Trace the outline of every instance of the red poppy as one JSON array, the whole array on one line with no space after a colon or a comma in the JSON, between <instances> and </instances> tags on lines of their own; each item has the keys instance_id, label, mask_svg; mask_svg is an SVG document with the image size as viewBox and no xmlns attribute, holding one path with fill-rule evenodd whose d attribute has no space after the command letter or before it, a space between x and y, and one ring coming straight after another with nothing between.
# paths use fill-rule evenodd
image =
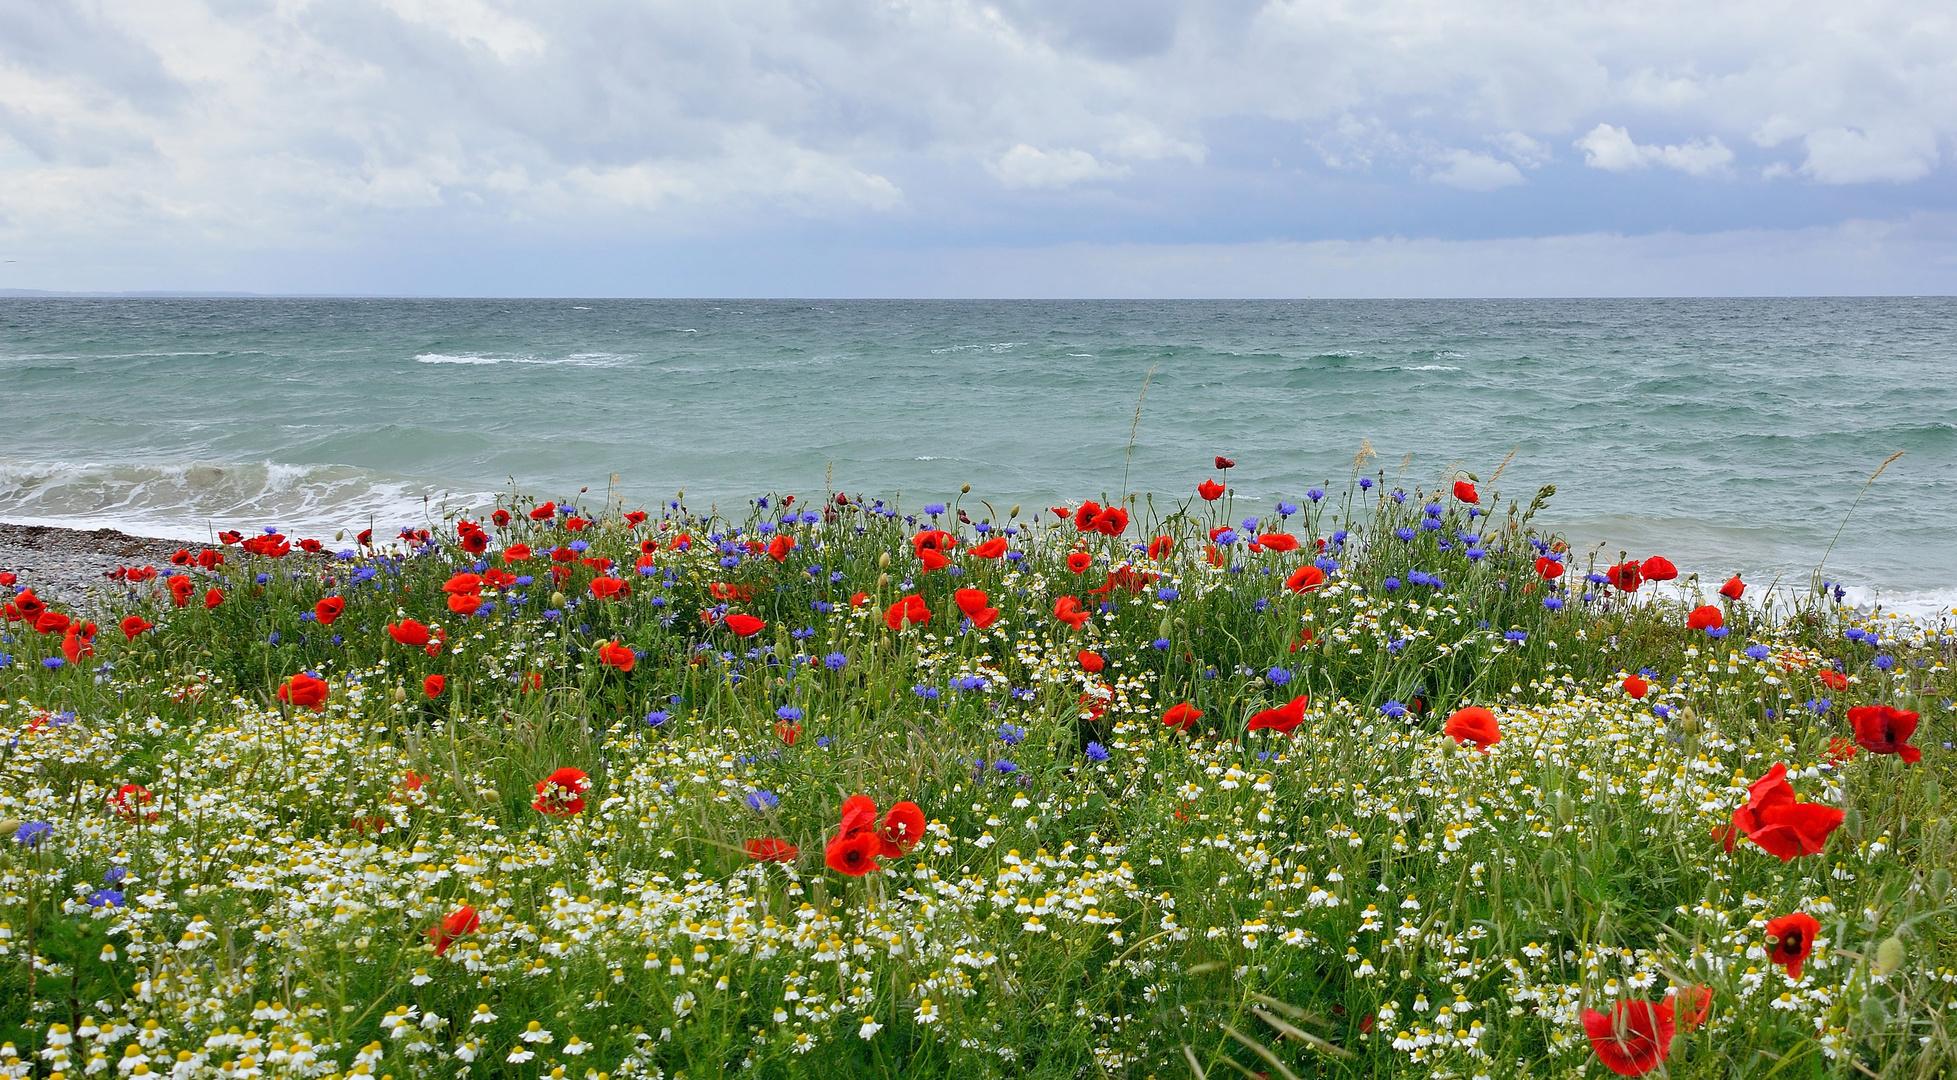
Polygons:
<instances>
[{"instance_id":1,"label":"red poppy","mask_svg":"<svg viewBox=\"0 0 1957 1080\"><path fill-rule=\"evenodd\" d=\"M373 529L369 528L359 532L356 536L356 542L361 546L371 546ZM219 534L221 539L224 534Z\"/></svg>"},{"instance_id":2,"label":"red poppy","mask_svg":"<svg viewBox=\"0 0 1957 1080\"><path fill-rule=\"evenodd\" d=\"M63 613L51 610L44 610L34 621L34 627L39 633L48 635L66 632L71 622L70 617Z\"/></svg>"},{"instance_id":3,"label":"red poppy","mask_svg":"<svg viewBox=\"0 0 1957 1080\"><path fill-rule=\"evenodd\" d=\"M981 611L988 605L989 597L984 591L970 588L963 588L955 591L954 600L959 610L969 617L974 615Z\"/></svg>"},{"instance_id":4,"label":"red poppy","mask_svg":"<svg viewBox=\"0 0 1957 1080\"><path fill-rule=\"evenodd\" d=\"M207 609L215 609L223 602L225 595L221 589L211 588L203 596L203 606Z\"/></svg>"},{"instance_id":5,"label":"red poppy","mask_svg":"<svg viewBox=\"0 0 1957 1080\"><path fill-rule=\"evenodd\" d=\"M1455 498L1463 503L1478 504L1479 500L1478 493L1473 483L1467 480L1457 480L1453 486L1453 493Z\"/></svg>"},{"instance_id":6,"label":"red poppy","mask_svg":"<svg viewBox=\"0 0 1957 1080\"><path fill-rule=\"evenodd\" d=\"M1842 824L1845 814L1841 809L1797 801L1792 787L1786 779L1787 766L1777 762L1767 773L1751 785L1747 802L1734 810L1732 827L1718 831L1729 852L1738 834L1743 834L1763 849L1786 862L1802 854L1817 854L1824 850L1829 835Z\"/></svg>"},{"instance_id":7,"label":"red poppy","mask_svg":"<svg viewBox=\"0 0 1957 1080\"><path fill-rule=\"evenodd\" d=\"M94 623L72 624L66 633L62 646L62 652L69 663L78 663L84 656L94 656L93 641L95 627Z\"/></svg>"},{"instance_id":8,"label":"red poppy","mask_svg":"<svg viewBox=\"0 0 1957 1080\"><path fill-rule=\"evenodd\" d=\"M281 534L272 533L252 537L244 541L241 546L249 553L272 558L281 558L290 553L290 546Z\"/></svg>"},{"instance_id":9,"label":"red poppy","mask_svg":"<svg viewBox=\"0 0 1957 1080\"><path fill-rule=\"evenodd\" d=\"M933 615L928 606L921 596L912 594L899 599L886 610L885 617L886 625L893 630L902 630L908 625L921 627L929 624Z\"/></svg>"},{"instance_id":10,"label":"red poppy","mask_svg":"<svg viewBox=\"0 0 1957 1080\"><path fill-rule=\"evenodd\" d=\"M1214 465L1217 470L1227 470L1234 467L1236 463L1230 459L1219 455L1214 458Z\"/></svg>"},{"instance_id":11,"label":"red poppy","mask_svg":"<svg viewBox=\"0 0 1957 1080\"><path fill-rule=\"evenodd\" d=\"M297 707L304 707L319 710L329 695L329 687L327 683L309 674L302 672L292 676L278 687L277 699Z\"/></svg>"},{"instance_id":12,"label":"red poppy","mask_svg":"<svg viewBox=\"0 0 1957 1080\"><path fill-rule=\"evenodd\" d=\"M608 576L593 578L589 586L592 593L597 599L610 599L630 596L630 584L624 580Z\"/></svg>"},{"instance_id":13,"label":"red poppy","mask_svg":"<svg viewBox=\"0 0 1957 1080\"><path fill-rule=\"evenodd\" d=\"M1786 970L1787 977L1796 981L1800 980L1804 961L1811 955L1820 927L1818 921L1806 913L1796 912L1769 921L1764 929L1770 948L1768 959Z\"/></svg>"},{"instance_id":14,"label":"red poppy","mask_svg":"<svg viewBox=\"0 0 1957 1080\"><path fill-rule=\"evenodd\" d=\"M398 624L387 624L386 628L389 635L395 642L411 647L421 647L427 645L431 638L429 627L413 619L406 619Z\"/></svg>"},{"instance_id":15,"label":"red poppy","mask_svg":"<svg viewBox=\"0 0 1957 1080\"><path fill-rule=\"evenodd\" d=\"M1640 571L1644 579L1655 582L1661 582L1675 579L1678 575L1678 571L1673 563L1662 557L1651 557L1642 561L1640 565Z\"/></svg>"},{"instance_id":16,"label":"red poppy","mask_svg":"<svg viewBox=\"0 0 1957 1080\"><path fill-rule=\"evenodd\" d=\"M203 549L198 553L197 563L201 568L209 570L221 565L225 560L224 555L220 552L210 549Z\"/></svg>"},{"instance_id":17,"label":"red poppy","mask_svg":"<svg viewBox=\"0 0 1957 1080\"><path fill-rule=\"evenodd\" d=\"M491 518L494 525L500 528L507 527L512 519L512 516L508 510L499 508L492 513Z\"/></svg>"},{"instance_id":18,"label":"red poppy","mask_svg":"<svg viewBox=\"0 0 1957 1080\"><path fill-rule=\"evenodd\" d=\"M187 605L195 589L195 583L190 577L183 575L177 575L168 579L168 587L175 605L180 608Z\"/></svg>"},{"instance_id":19,"label":"red poppy","mask_svg":"<svg viewBox=\"0 0 1957 1080\"><path fill-rule=\"evenodd\" d=\"M852 833L840 833L829 841L825 848L825 863L831 869L848 876L859 877L878 870L877 856L882 852L883 841L873 832L866 829Z\"/></svg>"},{"instance_id":20,"label":"red poppy","mask_svg":"<svg viewBox=\"0 0 1957 1080\"><path fill-rule=\"evenodd\" d=\"M187 549L179 549L168 558L171 564L177 566L189 566L195 559Z\"/></svg>"},{"instance_id":21,"label":"red poppy","mask_svg":"<svg viewBox=\"0 0 1957 1080\"><path fill-rule=\"evenodd\" d=\"M710 596L718 600L740 602L751 601L754 595L754 589L750 586L721 582L710 582L709 587Z\"/></svg>"},{"instance_id":22,"label":"red poppy","mask_svg":"<svg viewBox=\"0 0 1957 1080\"><path fill-rule=\"evenodd\" d=\"M459 541L462 548L468 553L478 555L483 553L488 549L490 540L487 534L479 530L472 530L461 534ZM309 543L316 544L316 541L302 541L302 547Z\"/></svg>"},{"instance_id":23,"label":"red poppy","mask_svg":"<svg viewBox=\"0 0 1957 1080\"><path fill-rule=\"evenodd\" d=\"M1626 1076L1640 1076L1653 1070L1666 1060L1675 1029L1670 1009L1640 1000L1623 1000L1614 1004L1609 1015L1585 1008L1580 1019L1601 1064L1614 1073Z\"/></svg>"},{"instance_id":24,"label":"red poppy","mask_svg":"<svg viewBox=\"0 0 1957 1080\"><path fill-rule=\"evenodd\" d=\"M1921 750L1908 743L1919 723L1919 716L1917 712L1900 710L1887 705L1868 705L1849 708L1847 716L1854 730L1856 743L1875 754L1898 754L1904 762L1915 763L1921 760Z\"/></svg>"},{"instance_id":25,"label":"red poppy","mask_svg":"<svg viewBox=\"0 0 1957 1080\"><path fill-rule=\"evenodd\" d=\"M924 572L929 573L943 568L948 565L950 561L945 555L934 549L925 549L919 553L918 557Z\"/></svg>"},{"instance_id":26,"label":"red poppy","mask_svg":"<svg viewBox=\"0 0 1957 1080\"><path fill-rule=\"evenodd\" d=\"M1078 599L1072 596L1062 596L1056 603L1054 610L1055 618L1076 630L1080 629L1090 617L1091 613L1081 609Z\"/></svg>"},{"instance_id":27,"label":"red poppy","mask_svg":"<svg viewBox=\"0 0 1957 1080\"><path fill-rule=\"evenodd\" d=\"M315 617L321 626L329 626L343 613L345 606L345 600L337 595L323 598L317 602L314 608Z\"/></svg>"},{"instance_id":28,"label":"red poppy","mask_svg":"<svg viewBox=\"0 0 1957 1080\"><path fill-rule=\"evenodd\" d=\"M1300 695L1281 707L1263 710L1252 717L1247 726L1248 731L1267 729L1289 735L1302 723L1308 702L1307 695Z\"/></svg>"},{"instance_id":29,"label":"red poppy","mask_svg":"<svg viewBox=\"0 0 1957 1080\"><path fill-rule=\"evenodd\" d=\"M774 731L777 736L785 745L792 746L798 741L802 733L802 726L798 723L785 720L778 720L774 726Z\"/></svg>"},{"instance_id":30,"label":"red poppy","mask_svg":"<svg viewBox=\"0 0 1957 1080\"><path fill-rule=\"evenodd\" d=\"M450 611L463 616L471 615L482 606L482 598L474 594L453 594L448 597L446 605Z\"/></svg>"},{"instance_id":31,"label":"red poppy","mask_svg":"<svg viewBox=\"0 0 1957 1080\"><path fill-rule=\"evenodd\" d=\"M927 823L920 807L909 801L900 801L894 805L885 817L878 834L881 842L880 855L884 858L899 858L905 855L921 841Z\"/></svg>"},{"instance_id":32,"label":"red poppy","mask_svg":"<svg viewBox=\"0 0 1957 1080\"><path fill-rule=\"evenodd\" d=\"M853 833L869 829L874 824L877 810L875 802L866 795L859 794L847 797L842 804L839 811L842 833Z\"/></svg>"},{"instance_id":33,"label":"red poppy","mask_svg":"<svg viewBox=\"0 0 1957 1080\"><path fill-rule=\"evenodd\" d=\"M1561 577L1565 571L1564 564L1559 560L1545 556L1535 560L1534 568L1536 573L1544 579L1552 581Z\"/></svg>"},{"instance_id":34,"label":"red poppy","mask_svg":"<svg viewBox=\"0 0 1957 1080\"><path fill-rule=\"evenodd\" d=\"M795 845L774 838L748 839L744 845L745 852L749 858L758 861L794 862L800 851Z\"/></svg>"},{"instance_id":35,"label":"red poppy","mask_svg":"<svg viewBox=\"0 0 1957 1080\"><path fill-rule=\"evenodd\" d=\"M772 560L779 563L785 561L789 554L798 544L792 536L778 534L769 543L767 553Z\"/></svg>"},{"instance_id":36,"label":"red poppy","mask_svg":"<svg viewBox=\"0 0 1957 1080\"><path fill-rule=\"evenodd\" d=\"M1723 612L1716 606L1706 605L1694 609L1689 613L1686 626L1691 630L1703 630L1723 627L1724 623Z\"/></svg>"},{"instance_id":37,"label":"red poppy","mask_svg":"<svg viewBox=\"0 0 1957 1080\"><path fill-rule=\"evenodd\" d=\"M1198 486L1198 494L1206 501L1214 501L1221 498L1227 488L1211 479L1207 479Z\"/></svg>"},{"instance_id":38,"label":"red poppy","mask_svg":"<svg viewBox=\"0 0 1957 1080\"><path fill-rule=\"evenodd\" d=\"M444 691L446 684L446 677L440 674L430 674L424 678L423 688L425 695L429 698L436 698Z\"/></svg>"},{"instance_id":39,"label":"red poppy","mask_svg":"<svg viewBox=\"0 0 1957 1080\"><path fill-rule=\"evenodd\" d=\"M1847 688L1849 684L1848 678L1844 673L1830 669L1824 669L1818 673L1817 677L1826 685L1832 689L1839 691Z\"/></svg>"},{"instance_id":40,"label":"red poppy","mask_svg":"<svg viewBox=\"0 0 1957 1080\"><path fill-rule=\"evenodd\" d=\"M1093 559L1089 553L1082 551L1077 551L1069 554L1066 561L1068 569L1075 574L1083 573L1092 566Z\"/></svg>"},{"instance_id":41,"label":"red poppy","mask_svg":"<svg viewBox=\"0 0 1957 1080\"><path fill-rule=\"evenodd\" d=\"M424 931L430 938L434 947L434 955L442 956L459 937L479 931L481 920L475 908L465 905L442 919L437 925Z\"/></svg>"},{"instance_id":42,"label":"red poppy","mask_svg":"<svg viewBox=\"0 0 1957 1080\"><path fill-rule=\"evenodd\" d=\"M1831 736L1826 754L1827 760L1832 764L1844 764L1852 760L1860 750L1853 740L1837 736Z\"/></svg>"},{"instance_id":43,"label":"red poppy","mask_svg":"<svg viewBox=\"0 0 1957 1080\"><path fill-rule=\"evenodd\" d=\"M534 521L545 521L553 519L556 513L556 508L554 502L546 502L531 510L528 516Z\"/></svg>"},{"instance_id":44,"label":"red poppy","mask_svg":"<svg viewBox=\"0 0 1957 1080\"><path fill-rule=\"evenodd\" d=\"M1091 531L1093 527L1093 519L1100 514L1102 507L1096 502L1090 500L1084 502L1074 513L1075 525L1078 531L1083 532ZM1062 518L1067 515L1062 513ZM1057 508L1056 513L1060 512Z\"/></svg>"},{"instance_id":45,"label":"red poppy","mask_svg":"<svg viewBox=\"0 0 1957 1080\"><path fill-rule=\"evenodd\" d=\"M955 536L942 530L930 529L920 531L912 537L914 555L921 558L925 551L935 551L941 554L953 550L959 542Z\"/></svg>"},{"instance_id":46,"label":"red poppy","mask_svg":"<svg viewBox=\"0 0 1957 1080\"><path fill-rule=\"evenodd\" d=\"M1473 741L1484 753L1491 746L1499 742L1501 738L1498 722L1490 710L1480 706L1467 706L1452 713L1444 724L1443 733L1454 739L1458 745Z\"/></svg>"},{"instance_id":47,"label":"red poppy","mask_svg":"<svg viewBox=\"0 0 1957 1080\"><path fill-rule=\"evenodd\" d=\"M632 511L623 515L624 519L630 527L636 527L644 523L647 519L649 515L643 511Z\"/></svg>"},{"instance_id":48,"label":"red poppy","mask_svg":"<svg viewBox=\"0 0 1957 1080\"><path fill-rule=\"evenodd\" d=\"M1092 651L1082 650L1077 654L1077 660L1081 668L1090 674L1102 671L1105 665L1105 659L1100 655Z\"/></svg>"},{"instance_id":49,"label":"red poppy","mask_svg":"<svg viewBox=\"0 0 1957 1080\"><path fill-rule=\"evenodd\" d=\"M1635 560L1610 567L1606 572L1606 576L1613 585L1624 592L1635 592L1643 582L1639 565Z\"/></svg>"},{"instance_id":50,"label":"red poppy","mask_svg":"<svg viewBox=\"0 0 1957 1080\"><path fill-rule=\"evenodd\" d=\"M106 799L107 805L114 813L126 820L155 820L158 815L156 811L144 809L153 801L153 794L141 785L129 783L122 785Z\"/></svg>"},{"instance_id":51,"label":"red poppy","mask_svg":"<svg viewBox=\"0 0 1957 1080\"><path fill-rule=\"evenodd\" d=\"M515 543L506 547L502 553L502 558L505 563L526 561L534 554L528 545L521 543Z\"/></svg>"},{"instance_id":52,"label":"red poppy","mask_svg":"<svg viewBox=\"0 0 1957 1080\"><path fill-rule=\"evenodd\" d=\"M1649 691L1649 683L1638 675L1629 675L1623 682L1622 688L1625 693L1634 699L1642 699Z\"/></svg>"},{"instance_id":53,"label":"red poppy","mask_svg":"<svg viewBox=\"0 0 1957 1080\"><path fill-rule=\"evenodd\" d=\"M681 533L675 535L669 542L667 546L667 550L686 550L690 549L691 538L689 534Z\"/></svg>"},{"instance_id":54,"label":"red poppy","mask_svg":"<svg viewBox=\"0 0 1957 1080\"><path fill-rule=\"evenodd\" d=\"M1709 986L1698 985L1684 987L1660 1006L1660 1011L1671 1010L1679 1031L1688 1033L1703 1025L1709 1016L1713 992Z\"/></svg>"},{"instance_id":55,"label":"red poppy","mask_svg":"<svg viewBox=\"0 0 1957 1080\"><path fill-rule=\"evenodd\" d=\"M865 605L869 602L869 595L865 592L857 592L851 596L849 603L851 607L861 607Z\"/></svg>"},{"instance_id":56,"label":"red poppy","mask_svg":"<svg viewBox=\"0 0 1957 1080\"><path fill-rule=\"evenodd\" d=\"M1720 595L1730 600L1740 600L1746 587L1737 573L1723 584L1719 591Z\"/></svg>"},{"instance_id":57,"label":"red poppy","mask_svg":"<svg viewBox=\"0 0 1957 1080\"><path fill-rule=\"evenodd\" d=\"M241 533L234 531L222 531L217 534L219 541L226 546L238 544L243 538Z\"/></svg>"},{"instance_id":58,"label":"red poppy","mask_svg":"<svg viewBox=\"0 0 1957 1080\"><path fill-rule=\"evenodd\" d=\"M575 768L563 767L556 770L546 779L536 784L537 798L531 803L534 810L550 816L569 816L579 814L585 807L584 794L591 788L588 774Z\"/></svg>"},{"instance_id":59,"label":"red poppy","mask_svg":"<svg viewBox=\"0 0 1957 1080\"><path fill-rule=\"evenodd\" d=\"M1325 574L1320 568L1314 565L1306 565L1296 569L1285 580L1285 587L1295 593L1300 593L1314 591L1323 585Z\"/></svg>"},{"instance_id":60,"label":"red poppy","mask_svg":"<svg viewBox=\"0 0 1957 1080\"><path fill-rule=\"evenodd\" d=\"M984 559L996 559L1001 558L1007 553L1008 547L1007 541L1002 537L995 537L970 548L970 554L976 557Z\"/></svg>"},{"instance_id":61,"label":"red poppy","mask_svg":"<svg viewBox=\"0 0 1957 1080\"><path fill-rule=\"evenodd\" d=\"M1148 546L1148 555L1151 559L1159 561L1165 558L1174 551L1176 540L1169 536L1156 536Z\"/></svg>"},{"instance_id":62,"label":"red poppy","mask_svg":"<svg viewBox=\"0 0 1957 1080\"><path fill-rule=\"evenodd\" d=\"M636 662L635 651L615 641L610 641L598 646L598 657L600 662L623 673L628 673L633 670Z\"/></svg>"},{"instance_id":63,"label":"red poppy","mask_svg":"<svg viewBox=\"0 0 1957 1080\"><path fill-rule=\"evenodd\" d=\"M1257 536L1257 543L1267 549L1280 553L1294 551L1300 546L1297 538L1287 533L1271 533Z\"/></svg>"},{"instance_id":64,"label":"red poppy","mask_svg":"<svg viewBox=\"0 0 1957 1080\"><path fill-rule=\"evenodd\" d=\"M765 627L765 621L750 615L739 613L735 613L727 616L724 624L738 637L749 637L757 633Z\"/></svg>"},{"instance_id":65,"label":"red poppy","mask_svg":"<svg viewBox=\"0 0 1957 1080\"><path fill-rule=\"evenodd\" d=\"M1191 730L1204 713L1188 703L1180 703L1168 709L1163 716L1163 725L1185 732Z\"/></svg>"},{"instance_id":66,"label":"red poppy","mask_svg":"<svg viewBox=\"0 0 1957 1080\"><path fill-rule=\"evenodd\" d=\"M1090 526L1092 530L1108 536L1118 536L1125 531L1129 523L1129 516L1127 510L1116 507L1109 507L1104 509L1091 520Z\"/></svg>"},{"instance_id":67,"label":"red poppy","mask_svg":"<svg viewBox=\"0 0 1957 1080\"><path fill-rule=\"evenodd\" d=\"M144 631L153 628L154 624L135 614L121 619L120 628L128 640L133 640Z\"/></svg>"}]
</instances>

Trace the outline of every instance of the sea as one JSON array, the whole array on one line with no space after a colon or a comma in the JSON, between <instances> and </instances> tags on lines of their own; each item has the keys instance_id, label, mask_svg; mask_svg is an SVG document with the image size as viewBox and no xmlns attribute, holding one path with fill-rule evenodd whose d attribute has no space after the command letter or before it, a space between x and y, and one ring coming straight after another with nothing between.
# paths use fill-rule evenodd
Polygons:
<instances>
[{"instance_id":1,"label":"sea","mask_svg":"<svg viewBox=\"0 0 1957 1080\"><path fill-rule=\"evenodd\" d=\"M1818 574L1858 603L1915 613L1946 612L1957 599L1957 298L1311 301L915 301L0 297L0 520L206 540L226 527L328 537L425 525L516 491L584 506L684 504L741 516L759 495L863 493L913 508L959 496L978 517L1140 492L1165 511L1212 476L1232 484L1237 517L1322 490L1334 501L1362 475L1408 491L1433 491L1463 472L1525 505L1544 484L1556 491L1536 520L1604 561L1661 554L1704 578L1806 587Z\"/></svg>"}]
</instances>

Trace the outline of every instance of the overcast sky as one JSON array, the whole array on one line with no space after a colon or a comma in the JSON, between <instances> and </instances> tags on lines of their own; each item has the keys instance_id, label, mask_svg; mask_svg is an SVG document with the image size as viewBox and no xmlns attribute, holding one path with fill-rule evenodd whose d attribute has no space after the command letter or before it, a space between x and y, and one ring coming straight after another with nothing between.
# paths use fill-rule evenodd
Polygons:
<instances>
[{"instance_id":1,"label":"overcast sky","mask_svg":"<svg viewBox=\"0 0 1957 1080\"><path fill-rule=\"evenodd\" d=\"M1957 292L1957 5L1945 0L1578 0L1206 0L794 0L0 0L0 288L529 295L1499 295Z\"/></svg>"}]
</instances>

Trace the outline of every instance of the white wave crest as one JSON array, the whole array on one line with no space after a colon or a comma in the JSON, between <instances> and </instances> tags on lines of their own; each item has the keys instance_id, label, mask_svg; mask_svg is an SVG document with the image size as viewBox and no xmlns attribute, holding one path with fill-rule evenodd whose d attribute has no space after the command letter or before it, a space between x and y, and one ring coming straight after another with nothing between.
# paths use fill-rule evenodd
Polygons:
<instances>
[{"instance_id":1,"label":"white wave crest","mask_svg":"<svg viewBox=\"0 0 1957 1080\"><path fill-rule=\"evenodd\" d=\"M474 365L516 364L527 365L564 365L610 367L629 363L637 358L632 355L597 352L577 353L555 358L531 356L494 356L475 354L451 354L430 352L415 355L414 359L420 363L435 364Z\"/></svg>"}]
</instances>

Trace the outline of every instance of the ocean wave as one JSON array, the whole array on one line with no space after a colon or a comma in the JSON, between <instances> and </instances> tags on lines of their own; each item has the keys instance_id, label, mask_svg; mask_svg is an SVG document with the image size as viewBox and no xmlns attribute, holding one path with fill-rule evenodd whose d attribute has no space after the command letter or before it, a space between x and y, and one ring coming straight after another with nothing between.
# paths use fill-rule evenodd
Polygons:
<instances>
[{"instance_id":1,"label":"ocean wave","mask_svg":"<svg viewBox=\"0 0 1957 1080\"><path fill-rule=\"evenodd\" d=\"M0 460L0 520L74 528L112 527L136 534L207 540L219 529L275 526L286 532L325 535L373 527L388 534L405 525L419 526L440 521L445 512L477 509L494 502L495 493L448 490L439 485L347 466L195 461L152 463L48 462Z\"/></svg>"},{"instance_id":2,"label":"ocean wave","mask_svg":"<svg viewBox=\"0 0 1957 1080\"><path fill-rule=\"evenodd\" d=\"M576 353L561 357L515 356L499 356L468 353L462 354L430 353L415 354L414 359L420 363L435 364L476 365L513 364L532 365L617 366L636 360L635 355L598 352Z\"/></svg>"},{"instance_id":3,"label":"ocean wave","mask_svg":"<svg viewBox=\"0 0 1957 1080\"><path fill-rule=\"evenodd\" d=\"M1462 370L1458 366L1435 364L1425 364L1407 367L1401 370L1414 371L1457 371Z\"/></svg>"}]
</instances>

